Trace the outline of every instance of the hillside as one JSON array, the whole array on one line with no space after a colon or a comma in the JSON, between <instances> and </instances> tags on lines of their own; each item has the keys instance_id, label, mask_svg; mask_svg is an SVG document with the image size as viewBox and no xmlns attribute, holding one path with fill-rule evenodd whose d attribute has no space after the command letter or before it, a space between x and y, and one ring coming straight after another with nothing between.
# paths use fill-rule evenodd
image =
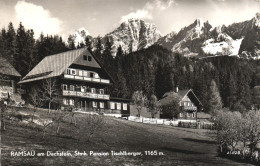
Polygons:
<instances>
[{"instance_id":1,"label":"hillside","mask_svg":"<svg viewBox=\"0 0 260 166\"><path fill-rule=\"evenodd\" d=\"M2 165L33 165L37 162L37 165L113 165L184 165L217 165L238 165L236 162L218 157L216 151L217 146L209 136L211 132L204 130L196 129L176 128L168 126L160 126L143 124L132 122L126 120L104 117L105 123L101 129L94 135L90 142L85 141L88 134L86 118L87 114L76 114L77 123L76 127L69 123L69 118L61 123L60 136L55 135L55 125L48 127L45 139L42 138L40 130L41 126L37 125L31 126L22 122L16 121L15 119L7 121L7 130L1 133L1 138L2 156L1 161ZM56 151L72 151L87 152L92 151L100 153L114 151L142 152L143 156L104 156L100 157L96 156L46 157L10 157L11 151L31 151L32 149L37 152ZM42 110L36 113L36 117L41 118L49 118L54 112L48 115L46 110ZM158 153L162 152L160 156L153 155L153 156L143 155L150 150L157 150ZM25 109L21 109L18 114L31 114L31 110Z\"/></svg>"}]
</instances>

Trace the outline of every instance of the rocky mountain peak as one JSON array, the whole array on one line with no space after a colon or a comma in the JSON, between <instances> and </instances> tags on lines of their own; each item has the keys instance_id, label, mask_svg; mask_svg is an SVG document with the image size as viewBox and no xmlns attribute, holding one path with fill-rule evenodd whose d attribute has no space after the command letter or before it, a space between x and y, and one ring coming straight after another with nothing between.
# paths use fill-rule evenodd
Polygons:
<instances>
[{"instance_id":1,"label":"rocky mountain peak","mask_svg":"<svg viewBox=\"0 0 260 166\"><path fill-rule=\"evenodd\" d=\"M253 18L253 22L256 27L260 28L260 13L256 13L255 17Z\"/></svg>"},{"instance_id":2,"label":"rocky mountain peak","mask_svg":"<svg viewBox=\"0 0 260 166\"><path fill-rule=\"evenodd\" d=\"M161 36L161 34L155 24L149 23L147 23L142 20L134 18L133 18L124 22L117 28L112 32L106 35L105 37L108 37L112 43L113 47L112 51L114 56L116 53L116 51L120 44L124 51L128 53L132 51L136 51L142 49L142 48L146 48L150 46L156 42Z\"/></svg>"}]
</instances>

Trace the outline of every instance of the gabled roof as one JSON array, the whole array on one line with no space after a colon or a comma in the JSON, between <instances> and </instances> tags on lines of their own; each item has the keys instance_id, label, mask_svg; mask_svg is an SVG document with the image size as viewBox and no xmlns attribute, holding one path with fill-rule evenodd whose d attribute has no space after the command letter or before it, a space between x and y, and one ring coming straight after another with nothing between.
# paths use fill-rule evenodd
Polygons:
<instances>
[{"instance_id":1,"label":"gabled roof","mask_svg":"<svg viewBox=\"0 0 260 166\"><path fill-rule=\"evenodd\" d=\"M162 99L158 101L160 102L159 103L163 105L170 104L174 99L178 101L178 102L182 101L182 99L190 93L191 94L195 97L199 104L202 105L202 104L198 98L197 97L192 90L193 89L187 89L185 90L179 90L177 93L173 91L167 92L164 94Z\"/></svg>"},{"instance_id":2,"label":"gabled roof","mask_svg":"<svg viewBox=\"0 0 260 166\"><path fill-rule=\"evenodd\" d=\"M1 57L0 58L0 74L8 75L10 76L21 77L21 76L18 72L5 58Z\"/></svg>"},{"instance_id":3,"label":"gabled roof","mask_svg":"<svg viewBox=\"0 0 260 166\"><path fill-rule=\"evenodd\" d=\"M87 55L91 55L95 60L96 61L88 62L90 66L97 67L101 68L101 64L99 63L94 55L89 52L87 48L80 48L82 49L77 49L57 54L48 56L46 57L28 73L19 83L23 83L35 81L53 77L59 76L71 65L75 62L78 63L79 61L80 56Z\"/></svg>"}]
</instances>

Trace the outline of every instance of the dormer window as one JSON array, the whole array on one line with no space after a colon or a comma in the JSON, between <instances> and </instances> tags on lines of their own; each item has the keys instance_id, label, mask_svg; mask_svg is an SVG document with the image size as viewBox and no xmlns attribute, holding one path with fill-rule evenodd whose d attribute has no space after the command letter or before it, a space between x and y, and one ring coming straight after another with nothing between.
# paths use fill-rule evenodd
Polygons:
<instances>
[{"instance_id":1,"label":"dormer window","mask_svg":"<svg viewBox=\"0 0 260 166\"><path fill-rule=\"evenodd\" d=\"M92 61L92 57L90 56L88 56L88 61Z\"/></svg>"}]
</instances>

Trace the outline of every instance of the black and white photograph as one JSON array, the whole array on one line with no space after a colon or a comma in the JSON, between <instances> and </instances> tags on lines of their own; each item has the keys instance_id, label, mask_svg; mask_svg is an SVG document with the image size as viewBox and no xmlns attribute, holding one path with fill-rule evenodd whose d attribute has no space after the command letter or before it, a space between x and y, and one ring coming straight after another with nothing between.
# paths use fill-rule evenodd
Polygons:
<instances>
[{"instance_id":1,"label":"black and white photograph","mask_svg":"<svg viewBox=\"0 0 260 166\"><path fill-rule=\"evenodd\" d=\"M260 166L260 0L0 0L0 151L0 166L183 166L237 166Z\"/></svg>"}]
</instances>

